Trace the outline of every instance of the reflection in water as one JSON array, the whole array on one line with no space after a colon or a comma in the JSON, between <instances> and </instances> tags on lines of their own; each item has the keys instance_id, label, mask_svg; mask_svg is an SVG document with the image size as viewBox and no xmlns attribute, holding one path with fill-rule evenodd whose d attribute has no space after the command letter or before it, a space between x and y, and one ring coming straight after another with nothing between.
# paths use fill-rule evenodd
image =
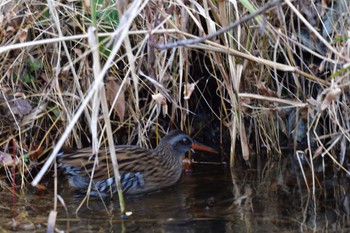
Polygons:
<instances>
[{"instance_id":1,"label":"reflection in water","mask_svg":"<svg viewBox=\"0 0 350 233\"><path fill-rule=\"evenodd\" d=\"M133 214L124 221L120 219L117 198L104 200L104 204L100 199L90 199L88 203L83 204L77 214L75 213L83 197L76 197L71 189L66 185L63 178L61 182L60 193L68 209L68 214L61 205L58 210L57 229L69 232L203 232L290 232L347 231L349 220L349 186L347 177L335 177L321 174L317 174L322 188L318 187L315 196L308 193L304 183L304 179L296 167L291 166L289 160L268 162L260 169L235 169L232 173L222 165L206 165L194 164L192 174L184 174L179 183L172 187L164 190L146 195L130 197L126 199L126 206ZM33 193L29 192L20 196L13 203L11 195L7 192L0 193L0 227L0 231L13 229L30 231L34 229L45 232L49 212L53 207L53 194L50 190L43 193ZM306 166L306 178L309 179Z\"/></svg>"}]
</instances>

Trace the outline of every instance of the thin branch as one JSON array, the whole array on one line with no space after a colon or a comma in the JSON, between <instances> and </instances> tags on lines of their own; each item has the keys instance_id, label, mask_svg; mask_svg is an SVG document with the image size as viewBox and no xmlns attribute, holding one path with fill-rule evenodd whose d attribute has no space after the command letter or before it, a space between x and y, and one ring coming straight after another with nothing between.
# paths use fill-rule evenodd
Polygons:
<instances>
[{"instance_id":1,"label":"thin branch","mask_svg":"<svg viewBox=\"0 0 350 233\"><path fill-rule=\"evenodd\" d=\"M230 30L231 30L239 25L252 19L271 8L276 6L280 4L281 0L276 0L274 1L268 2L267 4L262 7L258 9L253 13L250 14L243 17L239 20L236 21L227 27L223 28L212 34L206 35L208 36L201 37L197 39L187 39L181 40L166 44L155 44L154 47L162 50L171 48L176 47L184 46L192 44L197 44L213 38Z\"/></svg>"}]
</instances>

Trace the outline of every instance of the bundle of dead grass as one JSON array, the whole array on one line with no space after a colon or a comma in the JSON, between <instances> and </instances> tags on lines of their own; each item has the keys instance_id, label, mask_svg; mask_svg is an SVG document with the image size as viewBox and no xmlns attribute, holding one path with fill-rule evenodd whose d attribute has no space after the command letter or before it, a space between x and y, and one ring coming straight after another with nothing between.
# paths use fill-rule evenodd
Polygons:
<instances>
[{"instance_id":1,"label":"bundle of dead grass","mask_svg":"<svg viewBox=\"0 0 350 233\"><path fill-rule=\"evenodd\" d=\"M253 150L259 151L264 148L271 152L281 152L281 142L288 142L295 146L305 141L309 148L316 147L325 154L336 148L341 152L337 164L344 163L349 136L348 71L348 16L339 17L350 9L345 1L316 2L308 6L300 2L274 1L269 3L225 1L213 2L180 1L162 2L140 1L109 1L95 5L93 1L67 1L42 3L42 1L9 1L1 5L0 48L1 74L0 87L1 135L0 139L2 166L13 181L13 167L17 167L23 184L39 159L47 163L42 172L46 172L62 145L81 147L90 143L96 149L108 139L109 144L134 142L144 146L151 146L150 137L160 130L165 131L174 125L187 131L212 128L215 143L229 143L232 148L224 150L230 154L232 166L236 150L236 139L238 137L243 158L249 160ZM41 157L47 151L52 149L55 144L51 158ZM231 140L222 141L222 135L228 134ZM195 117L202 114L202 122L197 122Z\"/></svg>"}]
</instances>

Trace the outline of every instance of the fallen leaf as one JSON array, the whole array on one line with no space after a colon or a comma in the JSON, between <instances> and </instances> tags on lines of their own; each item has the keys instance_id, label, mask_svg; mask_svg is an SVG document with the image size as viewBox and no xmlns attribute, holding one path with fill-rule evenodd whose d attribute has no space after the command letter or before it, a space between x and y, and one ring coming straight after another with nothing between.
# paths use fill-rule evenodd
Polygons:
<instances>
[{"instance_id":1,"label":"fallen leaf","mask_svg":"<svg viewBox=\"0 0 350 233\"><path fill-rule=\"evenodd\" d=\"M251 102L251 99L250 98L242 97L239 102L241 110L244 113L249 113L250 109L250 106L249 106Z\"/></svg>"},{"instance_id":2,"label":"fallen leaf","mask_svg":"<svg viewBox=\"0 0 350 233\"><path fill-rule=\"evenodd\" d=\"M6 29L6 32L14 32L15 30L12 26L8 26Z\"/></svg>"},{"instance_id":3,"label":"fallen leaf","mask_svg":"<svg viewBox=\"0 0 350 233\"><path fill-rule=\"evenodd\" d=\"M11 109L12 113L21 117L22 117L27 114L32 110L32 108L30 104L27 100L21 99L14 99L11 101L9 101L9 106Z\"/></svg>"},{"instance_id":4,"label":"fallen leaf","mask_svg":"<svg viewBox=\"0 0 350 233\"><path fill-rule=\"evenodd\" d=\"M47 76L43 71L40 75L40 76L45 82L49 83L49 80Z\"/></svg>"},{"instance_id":5,"label":"fallen leaf","mask_svg":"<svg viewBox=\"0 0 350 233\"><path fill-rule=\"evenodd\" d=\"M41 157L43 155L44 151L42 147L39 147L35 145L32 145L28 154L29 154L29 159L32 161L34 161Z\"/></svg>"},{"instance_id":6,"label":"fallen leaf","mask_svg":"<svg viewBox=\"0 0 350 233\"><path fill-rule=\"evenodd\" d=\"M195 89L195 87L198 81L194 83L187 83L185 84L184 93L183 92L184 96L185 101L186 100L190 99L190 97Z\"/></svg>"},{"instance_id":7,"label":"fallen leaf","mask_svg":"<svg viewBox=\"0 0 350 233\"><path fill-rule=\"evenodd\" d=\"M314 159L322 154L323 148L322 146L319 146L314 153L313 158Z\"/></svg>"},{"instance_id":8,"label":"fallen leaf","mask_svg":"<svg viewBox=\"0 0 350 233\"><path fill-rule=\"evenodd\" d=\"M12 157L13 156L9 154L4 152L0 151L0 165L7 167L12 166L14 165L14 161Z\"/></svg>"},{"instance_id":9,"label":"fallen leaf","mask_svg":"<svg viewBox=\"0 0 350 233\"><path fill-rule=\"evenodd\" d=\"M46 191L47 189L47 187L45 185L39 184L35 186L37 190L42 191Z\"/></svg>"},{"instance_id":10,"label":"fallen leaf","mask_svg":"<svg viewBox=\"0 0 350 233\"><path fill-rule=\"evenodd\" d=\"M121 122L124 120L126 108L124 91L124 87L120 92L118 98L115 103L115 97L116 97L118 93L120 88L120 84L112 77L109 77L107 82L106 85L106 95L108 103L112 106L113 106L114 110L117 114Z\"/></svg>"},{"instance_id":11,"label":"fallen leaf","mask_svg":"<svg viewBox=\"0 0 350 233\"><path fill-rule=\"evenodd\" d=\"M309 113L308 107L303 107L303 109L302 107L300 111L301 115L301 119L305 120L306 122L308 117L308 111Z\"/></svg>"},{"instance_id":12,"label":"fallen leaf","mask_svg":"<svg viewBox=\"0 0 350 233\"><path fill-rule=\"evenodd\" d=\"M5 94L7 94L12 90L11 87L7 86L9 85L3 84L4 85L0 86L1 91Z\"/></svg>"},{"instance_id":13,"label":"fallen leaf","mask_svg":"<svg viewBox=\"0 0 350 233\"><path fill-rule=\"evenodd\" d=\"M152 99L155 100L155 101L157 104L162 106L162 110L164 117L168 112L168 106L166 100L166 99L163 94L160 93L152 95Z\"/></svg>"},{"instance_id":14,"label":"fallen leaf","mask_svg":"<svg viewBox=\"0 0 350 233\"><path fill-rule=\"evenodd\" d=\"M277 97L277 96L276 92L267 87L266 86L266 82L263 82L259 81L256 85L260 93L265 96L273 97Z\"/></svg>"},{"instance_id":15,"label":"fallen leaf","mask_svg":"<svg viewBox=\"0 0 350 233\"><path fill-rule=\"evenodd\" d=\"M152 95L152 99L156 101L157 104L161 105L165 105L166 103L166 98L160 93Z\"/></svg>"},{"instance_id":16,"label":"fallen leaf","mask_svg":"<svg viewBox=\"0 0 350 233\"><path fill-rule=\"evenodd\" d=\"M20 42L22 43L26 42L27 38L28 30L26 29L20 29L18 32L18 37Z\"/></svg>"},{"instance_id":17,"label":"fallen leaf","mask_svg":"<svg viewBox=\"0 0 350 233\"><path fill-rule=\"evenodd\" d=\"M74 48L73 50L78 57L81 57L83 54L82 50L77 48Z\"/></svg>"},{"instance_id":18,"label":"fallen leaf","mask_svg":"<svg viewBox=\"0 0 350 233\"><path fill-rule=\"evenodd\" d=\"M28 123L31 123L38 118L38 116L46 111L46 104L41 104L43 105L40 105L31 110L29 114L25 115L22 120L22 122L24 125Z\"/></svg>"},{"instance_id":19,"label":"fallen leaf","mask_svg":"<svg viewBox=\"0 0 350 233\"><path fill-rule=\"evenodd\" d=\"M317 101L320 105L320 110L322 111L328 108L334 100L336 100L339 95L340 95L341 91L341 90L337 84L332 79L332 83L330 87L325 89L317 98ZM322 101L322 97L324 96L324 98Z\"/></svg>"}]
</instances>

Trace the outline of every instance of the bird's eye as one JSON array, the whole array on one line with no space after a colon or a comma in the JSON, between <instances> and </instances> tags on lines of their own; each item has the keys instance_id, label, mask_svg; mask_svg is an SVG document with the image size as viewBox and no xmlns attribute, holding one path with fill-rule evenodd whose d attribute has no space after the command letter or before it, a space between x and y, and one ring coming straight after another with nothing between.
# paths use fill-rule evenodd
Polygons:
<instances>
[{"instance_id":1,"label":"bird's eye","mask_svg":"<svg viewBox=\"0 0 350 233\"><path fill-rule=\"evenodd\" d=\"M186 137L185 136L182 140L182 143L185 144L190 144L191 143L189 139Z\"/></svg>"}]
</instances>

